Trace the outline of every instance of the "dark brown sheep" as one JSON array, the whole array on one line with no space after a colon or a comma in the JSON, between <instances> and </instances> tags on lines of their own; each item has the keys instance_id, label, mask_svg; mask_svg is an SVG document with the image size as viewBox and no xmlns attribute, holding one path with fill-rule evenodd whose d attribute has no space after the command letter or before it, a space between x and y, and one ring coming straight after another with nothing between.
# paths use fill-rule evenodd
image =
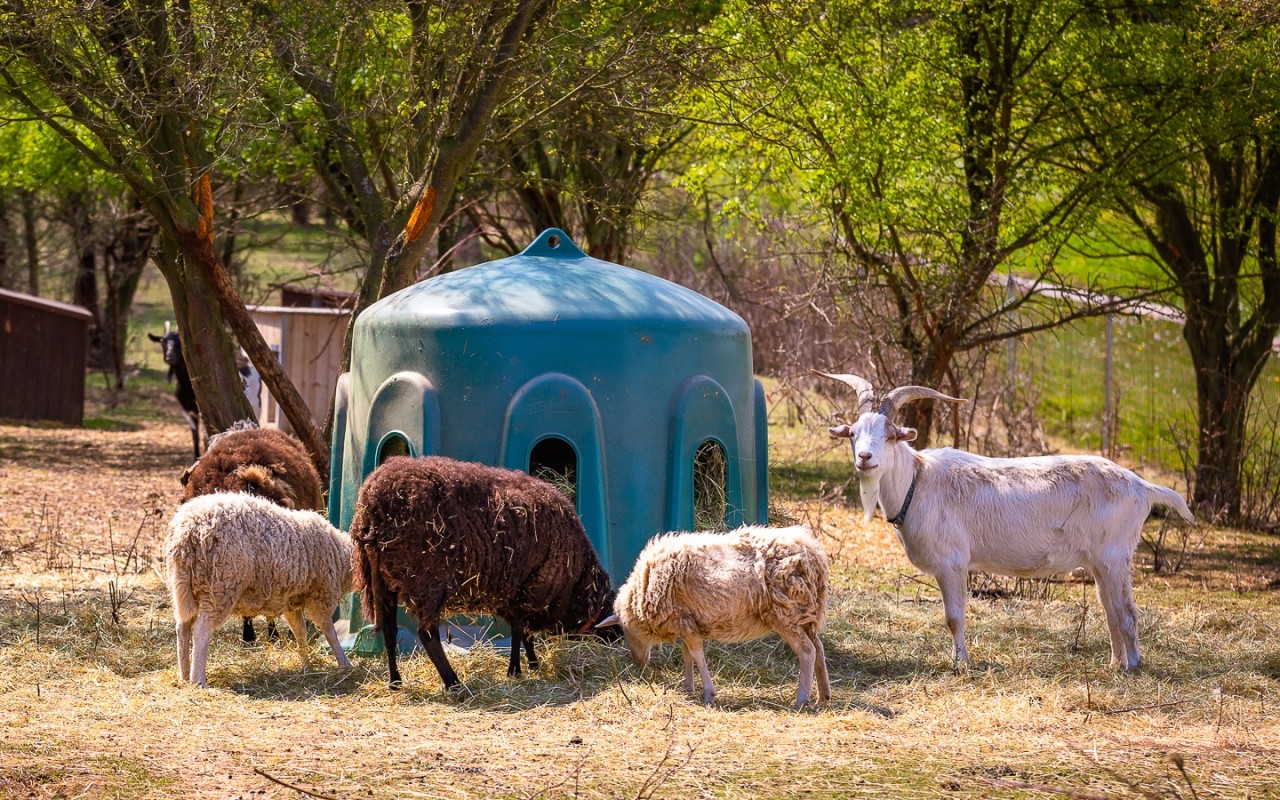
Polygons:
<instances>
[{"instance_id":1,"label":"dark brown sheep","mask_svg":"<svg viewBox=\"0 0 1280 800\"><path fill-rule=\"evenodd\" d=\"M258 496L289 509L323 511L323 490L319 474L301 443L295 438L279 430L259 428L250 420L238 422L228 430L210 438L206 453L182 473L183 503L196 497L217 492L242 492ZM251 620L245 617L242 630L243 641L251 642L257 639ZM272 638L279 638L272 622L267 630Z\"/></svg>"},{"instance_id":2,"label":"dark brown sheep","mask_svg":"<svg viewBox=\"0 0 1280 800\"><path fill-rule=\"evenodd\" d=\"M440 457L388 459L368 477L361 488L351 529L353 584L361 593L365 613L383 632L392 689L402 685L396 662L396 606L401 600L419 623L418 636L448 689L461 685L445 656L438 632L442 614L448 611L498 615L512 628L508 676L519 676L522 642L532 670L539 666L529 632L586 632L613 610L610 583L570 501L554 487L523 472L502 469Z\"/></svg>"},{"instance_id":3,"label":"dark brown sheep","mask_svg":"<svg viewBox=\"0 0 1280 800\"><path fill-rule=\"evenodd\" d=\"M277 429L258 428L250 423L240 422L227 431L211 438L206 453L182 474L181 480L184 487L183 502L198 496L221 491L240 491L262 497L286 508L323 511L323 491L320 476L302 444L295 438Z\"/></svg>"}]
</instances>

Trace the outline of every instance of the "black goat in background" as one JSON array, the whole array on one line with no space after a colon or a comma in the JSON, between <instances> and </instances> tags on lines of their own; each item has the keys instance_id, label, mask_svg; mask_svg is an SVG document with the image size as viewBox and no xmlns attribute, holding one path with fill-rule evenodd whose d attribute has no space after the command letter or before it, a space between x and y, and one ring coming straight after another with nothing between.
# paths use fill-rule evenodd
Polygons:
<instances>
[{"instance_id":1,"label":"black goat in background","mask_svg":"<svg viewBox=\"0 0 1280 800\"><path fill-rule=\"evenodd\" d=\"M199 459L201 454L200 437L199 412L195 394L183 354L178 333L170 328L170 324L166 322L164 335L147 334L151 340L161 344L164 361L169 366L168 379L172 380L176 379L177 385L175 395L192 434L194 458Z\"/></svg>"}]
</instances>

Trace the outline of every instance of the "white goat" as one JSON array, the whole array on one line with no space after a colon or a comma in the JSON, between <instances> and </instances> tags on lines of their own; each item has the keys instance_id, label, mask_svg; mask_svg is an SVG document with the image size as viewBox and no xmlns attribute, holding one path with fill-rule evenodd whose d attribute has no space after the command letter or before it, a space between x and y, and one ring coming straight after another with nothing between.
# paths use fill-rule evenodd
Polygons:
<instances>
[{"instance_id":1,"label":"white goat","mask_svg":"<svg viewBox=\"0 0 1280 800\"><path fill-rule=\"evenodd\" d=\"M258 496L236 492L220 492L197 497L182 504L171 520L164 547L166 581L171 593L176 627L180 678L205 687L207 655L212 634L232 613L241 616L284 616L293 632L304 664L308 656L304 611L323 632L340 667L351 667L338 642L332 616L342 594L351 589L351 539L315 511L286 509Z\"/></svg>"},{"instance_id":2,"label":"white goat","mask_svg":"<svg viewBox=\"0 0 1280 800\"><path fill-rule=\"evenodd\" d=\"M800 667L797 709L808 702L816 674L819 702L826 703L831 695L823 645L819 635L826 618L828 561L824 549L805 527L773 528L751 526L724 533L703 532L666 534L653 538L641 552L628 580L619 590L614 605L615 613L596 627L620 624L636 664L646 667L653 644L680 639L685 670L684 685L687 692L693 693L693 665L700 671L704 703L711 704L716 694L703 651L703 640L748 641L776 631L798 656Z\"/></svg>"},{"instance_id":3,"label":"white goat","mask_svg":"<svg viewBox=\"0 0 1280 800\"><path fill-rule=\"evenodd\" d=\"M921 386L898 387L887 394L875 412L873 385L856 375L816 373L854 387L860 401L857 423L829 428L831 437L850 439L866 518L870 520L877 502L895 528L911 563L938 580L957 663L969 661L963 630L969 570L1021 577L1044 577L1084 567L1093 577L1110 633L1113 666L1132 671L1140 665L1136 609L1132 588L1132 560L1144 523L1154 504L1171 508L1187 521L1194 521L1185 500L1173 490L1150 483L1105 458L1090 456L989 458L949 448L914 450L908 445L918 432L893 424L894 413L906 403L921 399L967 402Z\"/></svg>"}]
</instances>

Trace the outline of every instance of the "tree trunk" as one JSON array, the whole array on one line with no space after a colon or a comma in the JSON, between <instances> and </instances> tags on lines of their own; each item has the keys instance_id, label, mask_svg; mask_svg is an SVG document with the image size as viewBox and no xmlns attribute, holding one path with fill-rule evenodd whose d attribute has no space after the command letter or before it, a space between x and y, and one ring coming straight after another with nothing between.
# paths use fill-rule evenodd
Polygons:
<instances>
[{"instance_id":1,"label":"tree trunk","mask_svg":"<svg viewBox=\"0 0 1280 800\"><path fill-rule=\"evenodd\" d=\"M201 420L207 434L221 432L238 420L251 417L251 412L233 356L235 344L223 322L213 288L202 271L193 267L191 260L179 253L173 241L163 240L161 251L156 260L169 288L184 357L200 409Z\"/></svg>"},{"instance_id":2,"label":"tree trunk","mask_svg":"<svg viewBox=\"0 0 1280 800\"><path fill-rule=\"evenodd\" d=\"M104 254L104 267L106 271L107 297L104 306L106 329L109 333L109 347L117 388L123 388L125 365L124 357L128 331L127 323L141 275L150 257L150 247L156 231L143 215L140 204L135 199L131 205L131 211L120 222L115 239Z\"/></svg>"},{"instance_id":3,"label":"tree trunk","mask_svg":"<svg viewBox=\"0 0 1280 800\"><path fill-rule=\"evenodd\" d=\"M37 235L37 225L35 203L35 192L27 190L22 192L21 198L22 202L23 234L26 252L28 283L28 292L33 295L39 295L39 245Z\"/></svg>"},{"instance_id":4,"label":"tree trunk","mask_svg":"<svg viewBox=\"0 0 1280 800\"><path fill-rule=\"evenodd\" d=\"M1197 370L1197 396L1200 427L1192 504L1197 511L1211 519L1234 521L1239 519L1241 504L1241 478L1247 414L1248 388L1239 384L1231 375L1205 368Z\"/></svg>"},{"instance_id":5,"label":"tree trunk","mask_svg":"<svg viewBox=\"0 0 1280 800\"><path fill-rule=\"evenodd\" d=\"M956 390L949 385L948 377L951 355L948 351L939 352L931 350L913 362L911 384L925 386L946 393L952 393ZM917 429L917 437L913 444L914 448L921 449L929 446L932 438L932 431L935 420L936 401L927 399L913 402L904 406L900 412L902 426ZM888 391L891 387L883 387L880 391ZM935 341L931 344L941 344Z\"/></svg>"},{"instance_id":6,"label":"tree trunk","mask_svg":"<svg viewBox=\"0 0 1280 800\"><path fill-rule=\"evenodd\" d=\"M13 270L13 249L14 233L10 218L10 194L6 191L0 191L0 288L8 288L11 284L10 274Z\"/></svg>"},{"instance_id":7,"label":"tree trunk","mask_svg":"<svg viewBox=\"0 0 1280 800\"><path fill-rule=\"evenodd\" d=\"M224 266L219 259L211 238L199 235L195 230L180 230L181 246L186 263L196 266L188 273L200 273L209 290L209 300L214 301L249 358L259 372L265 385L275 398L326 483L329 472L329 453L312 413L258 330ZM243 418L250 418L250 411L240 383L239 374L232 369L235 378L237 399L225 408L236 408ZM234 363L233 346L221 367L231 367ZM222 420L223 429L236 420Z\"/></svg>"},{"instance_id":8,"label":"tree trunk","mask_svg":"<svg viewBox=\"0 0 1280 800\"><path fill-rule=\"evenodd\" d=\"M87 360L89 367L96 369L104 367L109 361L108 331L102 306L98 278L99 261L97 257L93 220L94 214L93 199L87 192L77 192L67 198L64 210L66 222L71 228L73 246L76 252L76 274L73 282L72 303L88 310L93 318L88 328Z\"/></svg>"},{"instance_id":9,"label":"tree trunk","mask_svg":"<svg viewBox=\"0 0 1280 800\"><path fill-rule=\"evenodd\" d=\"M1227 522L1239 522L1242 505L1242 473L1248 441L1246 424L1249 396L1270 356L1273 338L1280 324L1280 272L1276 260L1276 208L1280 201L1280 159L1269 147L1254 168L1258 169L1254 186L1248 186L1251 165L1239 158L1227 158L1211 147L1200 154L1214 179L1208 189L1210 221L1199 224L1194 193L1162 182L1138 187L1155 213L1151 223L1132 208L1126 213L1139 224L1171 276L1176 280L1186 315L1183 332L1195 371L1199 433L1192 505L1201 515ZM1256 271L1262 290L1259 297L1244 299L1241 280L1249 255L1249 236L1255 236Z\"/></svg>"}]
</instances>

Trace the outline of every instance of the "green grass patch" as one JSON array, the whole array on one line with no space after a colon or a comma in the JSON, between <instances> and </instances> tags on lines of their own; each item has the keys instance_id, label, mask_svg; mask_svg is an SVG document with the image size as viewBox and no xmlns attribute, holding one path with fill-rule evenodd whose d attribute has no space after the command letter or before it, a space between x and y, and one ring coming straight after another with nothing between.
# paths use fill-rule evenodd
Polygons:
<instances>
[{"instance_id":1,"label":"green grass patch","mask_svg":"<svg viewBox=\"0 0 1280 800\"><path fill-rule=\"evenodd\" d=\"M1185 458L1194 459L1197 442L1196 390L1194 369L1177 324L1159 320L1117 316L1114 320L1112 378L1115 421L1111 430L1114 454L1123 460L1154 465L1165 471L1182 472ZM1106 320L1101 318L1082 321L1060 330L1038 334L1021 341L1016 356L1019 373L1028 377L1039 397L1039 416L1047 432L1081 450L1102 451L1106 377ZM1280 368L1272 357L1254 390L1253 402L1264 409L1280 409Z\"/></svg>"}]
</instances>

